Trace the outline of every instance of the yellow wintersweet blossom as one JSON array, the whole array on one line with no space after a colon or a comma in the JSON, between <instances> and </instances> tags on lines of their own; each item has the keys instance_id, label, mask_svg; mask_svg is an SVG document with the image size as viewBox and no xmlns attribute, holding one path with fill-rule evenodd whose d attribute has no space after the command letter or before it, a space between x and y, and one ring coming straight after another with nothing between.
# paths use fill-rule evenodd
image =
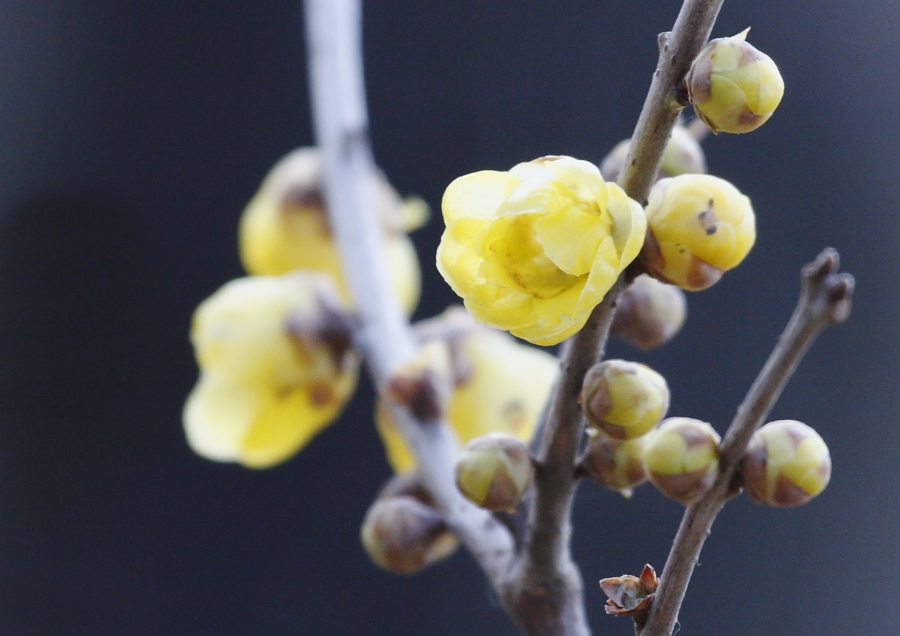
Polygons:
<instances>
[{"instance_id":1,"label":"yellow wintersweet blossom","mask_svg":"<svg viewBox=\"0 0 900 636\"><path fill-rule=\"evenodd\" d=\"M529 441L558 373L558 363L554 356L529 346L518 343L506 334L475 325L461 308L449 309L442 317L463 325L460 329L454 328L449 338L454 366L457 370L456 384L447 406L447 419L461 444L491 432L505 433L523 441ZM376 424L385 446L388 460L395 471L400 472L413 468L416 463L386 411L380 404L376 411Z\"/></svg>"},{"instance_id":2,"label":"yellow wintersweet blossom","mask_svg":"<svg viewBox=\"0 0 900 636\"><path fill-rule=\"evenodd\" d=\"M185 405L183 416L188 443L197 454L212 460L237 462L252 468L265 468L287 459L305 445L317 432L337 417L357 384L359 357L350 347L350 336L338 310L339 304L327 275L305 271L277 277L247 277L227 283L198 307L193 318L191 337L201 375Z\"/></svg>"},{"instance_id":3,"label":"yellow wintersweet blossom","mask_svg":"<svg viewBox=\"0 0 900 636\"><path fill-rule=\"evenodd\" d=\"M243 213L239 229L239 243L241 260L247 272L253 275L279 275L295 269L309 269L330 273L344 302L350 304L350 295L343 277L339 254L329 227L322 194L321 158L317 149L306 147L291 152L274 166ZM412 313L419 300L420 288L420 270L415 250L406 233L424 224L428 216L428 207L420 198L402 200L380 171L370 177L376 211L381 221L387 264L392 286L397 298L408 313Z\"/></svg>"},{"instance_id":4,"label":"yellow wintersweet blossom","mask_svg":"<svg viewBox=\"0 0 900 636\"><path fill-rule=\"evenodd\" d=\"M613 183L605 183L596 165L569 157L549 156L516 165L509 172L481 171L458 178L448 186L441 205L446 226L437 254L437 268L477 321L504 330L538 345L553 345L578 331L628 264L637 256L644 238L646 223L642 208Z\"/></svg>"},{"instance_id":5,"label":"yellow wintersweet blossom","mask_svg":"<svg viewBox=\"0 0 900 636\"><path fill-rule=\"evenodd\" d=\"M658 181L651 190L645 212L649 230L642 254L643 262L651 274L659 279L690 291L702 290L717 282L724 272L738 265L747 255L756 240L755 215L748 198L727 181L710 175L689 174Z\"/></svg>"}]
</instances>

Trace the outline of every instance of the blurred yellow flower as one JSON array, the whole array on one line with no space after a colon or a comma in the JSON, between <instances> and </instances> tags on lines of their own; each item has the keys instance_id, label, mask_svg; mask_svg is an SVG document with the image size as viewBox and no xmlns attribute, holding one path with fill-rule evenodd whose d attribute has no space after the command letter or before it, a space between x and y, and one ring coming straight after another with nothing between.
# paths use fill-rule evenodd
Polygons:
<instances>
[{"instance_id":1,"label":"blurred yellow flower","mask_svg":"<svg viewBox=\"0 0 900 636\"><path fill-rule=\"evenodd\" d=\"M218 461L234 461L253 468L269 467L286 459L303 447L317 432L337 417L356 386L359 362L357 353L350 348L350 334L335 308L339 302L326 275L306 271L275 277L248 277L229 282L199 306L194 315L191 337L201 375L184 408L184 426L190 447L201 456Z\"/></svg>"},{"instance_id":2,"label":"blurred yellow flower","mask_svg":"<svg viewBox=\"0 0 900 636\"><path fill-rule=\"evenodd\" d=\"M464 328L454 331L449 340L458 377L447 407L447 418L461 444L491 432L505 433L526 442L531 438L542 410L558 373L558 363L554 356L529 346L518 343L506 334L475 325L466 315ZM385 409L380 404L376 410L376 423L386 449L388 460L395 471L401 472L414 467L415 461ZM459 324L463 310L459 308L449 310L443 315Z\"/></svg>"},{"instance_id":3,"label":"blurred yellow flower","mask_svg":"<svg viewBox=\"0 0 900 636\"><path fill-rule=\"evenodd\" d=\"M343 277L339 255L328 224L321 187L321 156L316 148L302 148L289 153L274 166L243 213L239 230L239 243L241 260L247 272L253 275L279 275L295 269L310 269L329 273L334 279L338 292L346 303L350 303L350 295ZM420 270L415 250L406 233L424 224L428 216L428 206L419 198L402 200L381 172L372 174L371 184L376 210L382 223L388 269L396 297L409 314L418 302L420 291Z\"/></svg>"},{"instance_id":4,"label":"blurred yellow flower","mask_svg":"<svg viewBox=\"0 0 900 636\"><path fill-rule=\"evenodd\" d=\"M646 223L640 204L628 198L618 185L604 182L596 165L568 157L545 157L513 167L509 172L481 171L458 178L449 185L441 202L446 226L437 254L437 268L478 322L504 330L540 346L556 344L579 330L627 265L637 256L644 238Z\"/></svg>"}]
</instances>

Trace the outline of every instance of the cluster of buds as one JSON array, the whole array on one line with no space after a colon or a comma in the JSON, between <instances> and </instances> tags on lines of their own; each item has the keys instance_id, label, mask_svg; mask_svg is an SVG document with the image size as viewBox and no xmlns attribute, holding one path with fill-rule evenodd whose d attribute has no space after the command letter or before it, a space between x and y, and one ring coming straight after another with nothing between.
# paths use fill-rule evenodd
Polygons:
<instances>
[{"instance_id":1,"label":"cluster of buds","mask_svg":"<svg viewBox=\"0 0 900 636\"><path fill-rule=\"evenodd\" d=\"M190 332L201 376L184 407L184 424L189 445L200 455L217 461L234 461L253 468L269 467L288 458L305 445L318 431L335 419L354 390L358 377L359 355L352 346L352 329L327 276L309 271L300 271L277 277L246 277L228 283L197 307Z\"/></svg>"},{"instance_id":2,"label":"cluster of buds","mask_svg":"<svg viewBox=\"0 0 900 636\"><path fill-rule=\"evenodd\" d=\"M633 488L647 480L642 463L645 438L659 423L665 415L669 404L669 390L663 377L645 365L619 360L609 360L593 365L584 378L580 399L589 428L589 438L584 452L579 461L579 471L609 488L630 496Z\"/></svg>"}]
</instances>

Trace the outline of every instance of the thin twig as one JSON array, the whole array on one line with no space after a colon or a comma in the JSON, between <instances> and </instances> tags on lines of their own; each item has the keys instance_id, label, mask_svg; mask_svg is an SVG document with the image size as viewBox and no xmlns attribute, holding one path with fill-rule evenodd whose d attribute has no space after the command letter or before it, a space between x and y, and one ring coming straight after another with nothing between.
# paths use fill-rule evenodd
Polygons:
<instances>
[{"instance_id":1,"label":"thin twig","mask_svg":"<svg viewBox=\"0 0 900 636\"><path fill-rule=\"evenodd\" d=\"M668 558L645 626L638 632L639 636L671 636L684 596L704 542L718 513L728 499L735 495L735 474L753 433L763 422L813 340L827 325L841 323L848 317L854 282L850 274L838 274L838 253L831 249L826 249L802 271L802 292L797 306L785 330L738 410L721 445L719 474L711 489L686 510Z\"/></svg>"},{"instance_id":2,"label":"thin twig","mask_svg":"<svg viewBox=\"0 0 900 636\"><path fill-rule=\"evenodd\" d=\"M355 302L361 327L359 342L378 386L382 387L391 375L412 359L417 349L414 335L390 288L380 230L374 210L370 176L375 169L369 141L362 64L360 0L306 0L305 9L309 72L315 134L323 158L324 190L331 223L341 255L343 271ZM418 420L401 406L391 403L388 409L416 459L422 480L438 508L496 586L504 579L513 548L510 532L487 512L466 501L455 487L453 467L457 451L455 440L444 422Z\"/></svg>"}]
</instances>

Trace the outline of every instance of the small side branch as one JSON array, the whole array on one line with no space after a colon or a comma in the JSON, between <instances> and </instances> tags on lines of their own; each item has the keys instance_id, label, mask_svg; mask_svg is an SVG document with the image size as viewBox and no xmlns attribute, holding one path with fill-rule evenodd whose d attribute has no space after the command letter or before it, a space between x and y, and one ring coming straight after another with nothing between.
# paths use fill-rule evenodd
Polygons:
<instances>
[{"instance_id":1,"label":"small side branch","mask_svg":"<svg viewBox=\"0 0 900 636\"><path fill-rule=\"evenodd\" d=\"M735 494L734 482L737 469L753 433L764 421L805 353L816 337L826 326L843 322L848 317L854 284L852 276L837 273L839 261L837 252L829 248L823 251L816 260L804 267L802 273L802 291L797 307L773 351L741 405L725 436L720 453L720 472L711 489L686 510L668 558L645 626L637 632L639 636L671 636L694 568L705 540L718 513L727 500Z\"/></svg>"},{"instance_id":2,"label":"small side branch","mask_svg":"<svg viewBox=\"0 0 900 636\"><path fill-rule=\"evenodd\" d=\"M373 205L374 197L370 189L375 168L370 147L363 78L360 0L306 0L305 7L309 72L316 139L323 157L324 193L342 261L342 267L356 306L361 327L359 342L378 387L382 387L390 376L414 357L417 347L413 333L390 288L380 230ZM488 513L465 501L455 486L453 467L457 450L456 442L444 422L417 419L403 407L392 405L391 414L416 458L422 480L438 508L496 586L501 581L512 553L512 536Z\"/></svg>"}]
</instances>

